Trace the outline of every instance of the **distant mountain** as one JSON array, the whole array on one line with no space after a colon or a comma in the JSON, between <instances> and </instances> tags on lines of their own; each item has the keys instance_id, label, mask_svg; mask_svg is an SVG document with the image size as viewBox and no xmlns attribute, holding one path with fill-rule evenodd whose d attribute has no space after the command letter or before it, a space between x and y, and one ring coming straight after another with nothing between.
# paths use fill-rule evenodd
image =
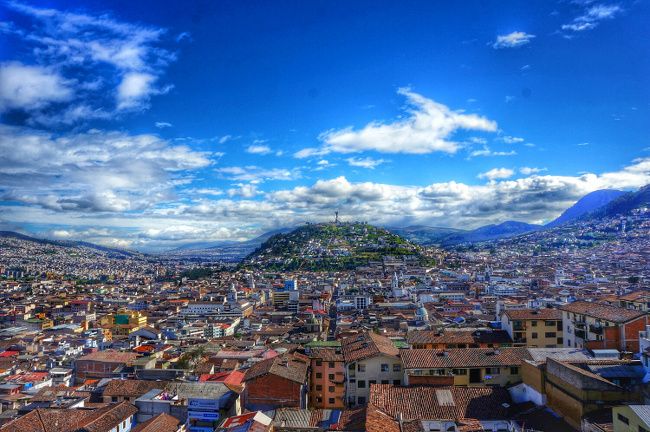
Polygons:
<instances>
[{"instance_id":1,"label":"distant mountain","mask_svg":"<svg viewBox=\"0 0 650 432\"><path fill-rule=\"evenodd\" d=\"M545 225L545 227L550 228L574 221L582 217L599 209L625 194L625 191L615 190L597 190L586 195L579 200L572 206L567 209L556 219Z\"/></svg>"},{"instance_id":2,"label":"distant mountain","mask_svg":"<svg viewBox=\"0 0 650 432\"><path fill-rule=\"evenodd\" d=\"M440 244L441 241L453 234L461 234L466 232L466 231L459 229L440 227L433 227L421 225L414 225L416 226L398 227L387 227L388 230L393 233L401 236L415 243L425 245L431 245Z\"/></svg>"},{"instance_id":3,"label":"distant mountain","mask_svg":"<svg viewBox=\"0 0 650 432\"><path fill-rule=\"evenodd\" d=\"M542 225L529 224L524 222L512 221L508 221L498 224L493 224L484 226L471 231L463 232L457 234L453 234L442 239L441 245L448 246L463 243L470 243L487 241L500 239L528 233L541 229Z\"/></svg>"},{"instance_id":4,"label":"distant mountain","mask_svg":"<svg viewBox=\"0 0 650 432\"><path fill-rule=\"evenodd\" d=\"M116 256L129 256L144 255L142 253L99 245L83 241L63 240L54 240L34 237L10 231L0 231L0 238L12 238L42 244L48 244L61 247L74 248L82 247L96 250Z\"/></svg>"},{"instance_id":5,"label":"distant mountain","mask_svg":"<svg viewBox=\"0 0 650 432\"><path fill-rule=\"evenodd\" d=\"M251 251L258 247L269 238L274 235L291 231L294 228L285 227L266 232L252 239L241 241L196 242L185 244L168 252L171 253L179 251L215 249L237 247L251 247Z\"/></svg>"},{"instance_id":6,"label":"distant mountain","mask_svg":"<svg viewBox=\"0 0 650 432\"><path fill-rule=\"evenodd\" d=\"M423 248L385 229L364 223L355 222L351 223L330 223L308 224L297 228L289 232L272 236L257 249L243 260L242 266L259 268L274 271L295 271L299 270L316 271L332 271L352 269L365 265L372 261L380 261L384 256L405 257L423 262L426 260Z\"/></svg>"},{"instance_id":7,"label":"distant mountain","mask_svg":"<svg viewBox=\"0 0 650 432\"><path fill-rule=\"evenodd\" d=\"M589 217L610 217L627 214L633 210L643 207L650 207L650 183L636 191L623 194L611 201L606 205L589 215Z\"/></svg>"}]
</instances>

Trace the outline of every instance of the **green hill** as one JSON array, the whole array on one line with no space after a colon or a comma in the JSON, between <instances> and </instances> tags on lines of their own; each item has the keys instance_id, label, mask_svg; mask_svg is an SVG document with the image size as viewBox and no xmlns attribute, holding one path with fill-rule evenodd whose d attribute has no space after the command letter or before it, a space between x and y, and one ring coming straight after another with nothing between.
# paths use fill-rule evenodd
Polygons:
<instances>
[{"instance_id":1,"label":"green hill","mask_svg":"<svg viewBox=\"0 0 650 432\"><path fill-rule=\"evenodd\" d=\"M304 225L290 232L274 235L244 259L241 265L276 271L331 271L351 269L365 265L372 261L381 261L385 256L402 257L410 257L423 263L427 262L423 248L385 229L362 223L325 223Z\"/></svg>"}]
</instances>

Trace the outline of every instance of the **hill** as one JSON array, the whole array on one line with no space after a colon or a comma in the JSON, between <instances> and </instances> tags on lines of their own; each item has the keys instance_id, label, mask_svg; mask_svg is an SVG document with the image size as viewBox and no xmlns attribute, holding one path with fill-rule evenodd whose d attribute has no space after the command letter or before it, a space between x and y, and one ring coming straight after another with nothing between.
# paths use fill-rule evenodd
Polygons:
<instances>
[{"instance_id":1,"label":"hill","mask_svg":"<svg viewBox=\"0 0 650 432\"><path fill-rule=\"evenodd\" d=\"M308 224L297 228L291 232L272 236L257 249L243 260L242 267L250 266L275 271L293 271L297 270L316 271L331 271L351 269L367 264L371 261L380 261L384 256L406 257L423 262L427 261L423 248L385 229L362 223L334 223Z\"/></svg>"},{"instance_id":2,"label":"hill","mask_svg":"<svg viewBox=\"0 0 650 432\"><path fill-rule=\"evenodd\" d=\"M592 192L584 196L573 205L563 212L559 217L545 225L545 227L550 228L564 224L578 219L585 215L593 212L608 204L626 193L624 191L616 190L610 190L606 189Z\"/></svg>"},{"instance_id":3,"label":"hill","mask_svg":"<svg viewBox=\"0 0 650 432\"><path fill-rule=\"evenodd\" d=\"M11 231L0 231L0 238L13 239L45 245L50 245L65 248L84 248L94 250L115 258L126 257L140 256L144 254L137 252L104 246L84 241L64 240L55 240L33 237L15 232Z\"/></svg>"}]
</instances>

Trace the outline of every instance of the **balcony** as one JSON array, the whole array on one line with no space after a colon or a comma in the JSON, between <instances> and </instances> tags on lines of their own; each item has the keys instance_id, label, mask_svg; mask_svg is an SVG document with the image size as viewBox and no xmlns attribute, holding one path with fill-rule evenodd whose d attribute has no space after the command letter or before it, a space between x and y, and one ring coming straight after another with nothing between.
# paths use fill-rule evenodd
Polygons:
<instances>
[{"instance_id":1,"label":"balcony","mask_svg":"<svg viewBox=\"0 0 650 432\"><path fill-rule=\"evenodd\" d=\"M586 322L584 321L575 321L574 323L574 327L577 328L586 328Z\"/></svg>"},{"instance_id":2,"label":"balcony","mask_svg":"<svg viewBox=\"0 0 650 432\"><path fill-rule=\"evenodd\" d=\"M602 335L603 333L603 327L599 325L590 325L589 327L589 331L592 333L599 335Z\"/></svg>"},{"instance_id":3,"label":"balcony","mask_svg":"<svg viewBox=\"0 0 650 432\"><path fill-rule=\"evenodd\" d=\"M576 337L584 340L585 338L586 340L586 334L585 330L581 330L577 329L575 331L575 335Z\"/></svg>"}]
</instances>

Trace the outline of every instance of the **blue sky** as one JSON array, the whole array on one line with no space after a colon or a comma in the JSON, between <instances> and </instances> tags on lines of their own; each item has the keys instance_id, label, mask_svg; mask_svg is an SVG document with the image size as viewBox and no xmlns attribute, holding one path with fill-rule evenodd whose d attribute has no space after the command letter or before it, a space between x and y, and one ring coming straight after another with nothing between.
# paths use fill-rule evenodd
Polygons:
<instances>
[{"instance_id":1,"label":"blue sky","mask_svg":"<svg viewBox=\"0 0 650 432\"><path fill-rule=\"evenodd\" d=\"M650 80L650 48L647 42L648 2L576 1L516 2L363 2L359 1L189 2L3 2L0 10L0 227L56 238L70 238L153 251L195 241L243 239L280 226L329 219L337 208L345 218L386 225L420 224L469 228L510 219L541 223L550 220L584 194L600 188L634 189L650 181Z\"/></svg>"}]
</instances>

